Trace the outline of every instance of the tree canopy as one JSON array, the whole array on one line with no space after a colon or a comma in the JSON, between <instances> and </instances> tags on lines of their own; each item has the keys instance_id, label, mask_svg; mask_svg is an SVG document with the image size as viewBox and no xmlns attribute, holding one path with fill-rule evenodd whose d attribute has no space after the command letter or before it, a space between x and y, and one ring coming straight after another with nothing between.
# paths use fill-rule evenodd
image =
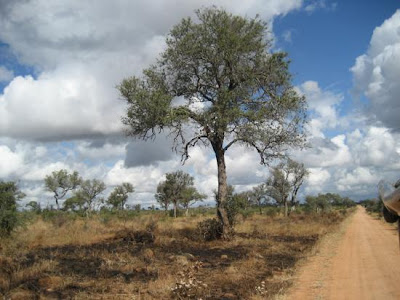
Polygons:
<instances>
[{"instance_id":1,"label":"tree canopy","mask_svg":"<svg viewBox=\"0 0 400 300\"><path fill-rule=\"evenodd\" d=\"M289 204L293 206L296 204L297 195L300 188L303 183L304 179L308 176L308 172L304 165L293 160L289 158L287 158L276 166L271 169L271 174L266 183L267 192L270 197L285 208L285 216L289 215L288 214L288 206Z\"/></svg>"},{"instance_id":2,"label":"tree canopy","mask_svg":"<svg viewBox=\"0 0 400 300\"><path fill-rule=\"evenodd\" d=\"M129 196L129 194L134 192L134 188L132 184L126 182L121 185L116 186L109 196L107 200L107 204L111 205L114 209L118 209L123 210Z\"/></svg>"},{"instance_id":3,"label":"tree canopy","mask_svg":"<svg viewBox=\"0 0 400 300\"><path fill-rule=\"evenodd\" d=\"M175 171L177 172L167 173L166 176L166 180L159 183L155 197L157 201L161 206L167 210L169 205L173 203L174 209L174 218L177 214L177 208L180 204L187 210L190 204L204 199L206 196L199 193L194 185L194 178L189 174L182 171Z\"/></svg>"},{"instance_id":4,"label":"tree canopy","mask_svg":"<svg viewBox=\"0 0 400 300\"><path fill-rule=\"evenodd\" d=\"M85 206L86 210L88 214L92 211L94 207L94 203L96 199L106 188L105 184L101 181L96 179L91 179L93 180L86 180L82 181L79 188L75 193L75 198L80 200Z\"/></svg>"},{"instance_id":5,"label":"tree canopy","mask_svg":"<svg viewBox=\"0 0 400 300\"><path fill-rule=\"evenodd\" d=\"M57 208L58 209L60 208L58 200L63 198L68 192L77 188L81 183L82 179L77 171L70 174L67 170L63 169L57 171L53 171L51 175L47 175L44 180L46 190L54 193L54 197L56 202Z\"/></svg>"},{"instance_id":6,"label":"tree canopy","mask_svg":"<svg viewBox=\"0 0 400 300\"><path fill-rule=\"evenodd\" d=\"M183 162L190 157L190 148L199 144L212 147L216 157L218 168L218 182L217 211L224 230L223 238L229 237L230 229L224 204L227 198L227 180L224 154L229 148L236 144L244 145L256 150L260 157L261 164L265 164L273 158L282 157L288 148L304 146L305 139L303 125L306 119L306 105L305 98L297 94L291 83L291 75L288 70L289 61L285 52L270 52L271 41L266 38L268 29L267 24L257 17L252 19L235 16L221 9L211 7L196 11L197 19L185 18L171 30L166 40L167 47L156 63L143 71L143 76L124 79L118 87L121 95L129 104L123 123L129 126L128 134L141 139L153 138L156 134L165 129L174 137L175 149L181 151Z\"/></svg>"}]
</instances>

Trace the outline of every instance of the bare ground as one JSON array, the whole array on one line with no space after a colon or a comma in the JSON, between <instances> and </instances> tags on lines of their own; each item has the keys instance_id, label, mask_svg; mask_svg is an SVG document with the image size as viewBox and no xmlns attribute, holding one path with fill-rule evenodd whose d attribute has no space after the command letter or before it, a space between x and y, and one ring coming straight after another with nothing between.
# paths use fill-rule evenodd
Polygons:
<instances>
[{"instance_id":1,"label":"bare ground","mask_svg":"<svg viewBox=\"0 0 400 300\"><path fill-rule=\"evenodd\" d=\"M343 223L341 230L333 234L328 235L321 243L317 253L306 262L297 273L294 285L285 298L292 299L400 299L400 254L398 237L396 228L377 219L367 214L364 208L358 207L356 213Z\"/></svg>"}]
</instances>

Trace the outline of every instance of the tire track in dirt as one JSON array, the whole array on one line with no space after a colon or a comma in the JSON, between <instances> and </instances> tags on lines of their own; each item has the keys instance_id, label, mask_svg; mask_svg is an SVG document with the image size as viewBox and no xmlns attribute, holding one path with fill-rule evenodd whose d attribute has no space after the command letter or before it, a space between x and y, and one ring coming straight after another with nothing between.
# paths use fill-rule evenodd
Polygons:
<instances>
[{"instance_id":1,"label":"tire track in dirt","mask_svg":"<svg viewBox=\"0 0 400 300\"><path fill-rule=\"evenodd\" d=\"M394 227L368 215L363 207L358 207L354 215L344 222L340 230L327 236L320 244L316 254L309 259L299 270L294 279L295 283L293 287L284 298L289 299L379 299L400 299L400 252L397 231Z\"/></svg>"}]
</instances>

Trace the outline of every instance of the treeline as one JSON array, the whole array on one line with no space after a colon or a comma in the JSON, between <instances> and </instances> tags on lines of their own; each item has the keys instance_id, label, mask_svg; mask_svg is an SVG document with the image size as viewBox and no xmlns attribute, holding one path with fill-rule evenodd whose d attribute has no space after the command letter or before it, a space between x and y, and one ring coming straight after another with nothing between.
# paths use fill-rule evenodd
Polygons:
<instances>
[{"instance_id":1,"label":"treeline","mask_svg":"<svg viewBox=\"0 0 400 300\"><path fill-rule=\"evenodd\" d=\"M320 194L316 196L306 196L303 204L298 201L297 195L302 184L308 173L303 164L287 159L270 170L270 176L262 183L247 191L235 192L234 187L229 184L227 188L227 200L224 204L230 225L233 227L238 213L246 214L258 212L260 214L281 213L288 218L293 211L301 211L319 213L329 212L333 207L347 208L356 205L351 199L332 193ZM105 183L96 179L86 180L81 177L77 171L69 172L63 169L51 173L44 178L44 188L53 194L55 207L57 211L69 212L88 217L95 212L119 212L128 210L137 212L141 211L141 205L127 206L128 196L136 191L131 183L126 182L114 187L107 199L102 196L106 188ZM159 182L154 196L156 201L162 209L175 218L184 213L188 216L190 207L195 203L204 201L207 197L196 189L193 176L182 171L166 173L165 180ZM18 188L15 182L0 182L0 226L3 234L9 234L18 223L17 216L17 202L25 196ZM31 201L24 206L35 213L47 213L54 210L53 205L44 209L36 201ZM214 190L214 196L217 203L218 192Z\"/></svg>"}]
</instances>

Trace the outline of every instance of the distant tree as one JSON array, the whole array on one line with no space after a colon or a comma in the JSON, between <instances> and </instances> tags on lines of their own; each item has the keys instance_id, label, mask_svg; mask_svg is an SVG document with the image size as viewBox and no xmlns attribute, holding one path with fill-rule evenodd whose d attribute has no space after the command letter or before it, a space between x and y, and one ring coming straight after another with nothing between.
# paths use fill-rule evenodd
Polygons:
<instances>
[{"instance_id":1,"label":"distant tree","mask_svg":"<svg viewBox=\"0 0 400 300\"><path fill-rule=\"evenodd\" d=\"M136 212L140 212L141 210L141 204L136 204L134 205L134 209Z\"/></svg>"},{"instance_id":2,"label":"distant tree","mask_svg":"<svg viewBox=\"0 0 400 300\"><path fill-rule=\"evenodd\" d=\"M132 184L125 182L126 183L122 183L122 185L116 186L109 196L106 203L110 205L115 209L123 210L127 201L129 194L134 192L134 188Z\"/></svg>"},{"instance_id":3,"label":"distant tree","mask_svg":"<svg viewBox=\"0 0 400 300\"><path fill-rule=\"evenodd\" d=\"M53 171L51 175L47 175L44 180L45 182L45 187L47 191L53 192L57 207L57 209L60 209L59 202L58 200L63 198L69 191L74 190L79 186L82 180L77 171L75 171L70 175L67 170L63 169L58 171Z\"/></svg>"},{"instance_id":4,"label":"distant tree","mask_svg":"<svg viewBox=\"0 0 400 300\"><path fill-rule=\"evenodd\" d=\"M237 198L236 201L237 202L240 209L246 210L251 204L252 191L244 191L239 193L237 193L233 195Z\"/></svg>"},{"instance_id":5,"label":"distant tree","mask_svg":"<svg viewBox=\"0 0 400 300\"><path fill-rule=\"evenodd\" d=\"M180 201L180 203L185 210L185 214L187 217L189 210L189 206L192 205L198 201L203 201L207 196L198 192L196 188L192 185L183 189Z\"/></svg>"},{"instance_id":6,"label":"distant tree","mask_svg":"<svg viewBox=\"0 0 400 300\"><path fill-rule=\"evenodd\" d=\"M157 63L143 71L142 78L134 77L123 80L119 87L120 95L130 104L122 122L130 127L129 135L146 140L151 138L164 129L168 129L174 137L176 149L181 147L183 161L189 158L189 149L199 144L211 146L216 156L218 177L217 213L223 229L222 239L230 238L231 228L226 210L227 192L227 178L225 160L225 154L230 147L237 144L255 149L260 156L261 163L266 164L269 160L283 156L284 151L291 147L303 147L305 140L303 127L306 117L306 103L304 97L298 95L292 85L287 54L282 52L271 53L272 42L266 38L268 32L267 23L257 18L251 19L235 16L223 10L213 7L197 10L197 22L187 18L183 20L171 30L166 40L166 48ZM179 104L173 100L178 97L182 100ZM188 129L193 129L193 134L189 135Z\"/></svg>"},{"instance_id":7,"label":"distant tree","mask_svg":"<svg viewBox=\"0 0 400 300\"><path fill-rule=\"evenodd\" d=\"M169 204L173 204L174 208L174 216L176 219L177 213L177 209L179 204L183 204L185 207L189 207L190 203L196 200L197 201L202 199L203 195L199 194L194 187L194 178L187 173L180 171L169 173L166 174L166 180L159 183L155 197L157 201L164 209L168 209Z\"/></svg>"},{"instance_id":8,"label":"distant tree","mask_svg":"<svg viewBox=\"0 0 400 300\"><path fill-rule=\"evenodd\" d=\"M306 196L306 207L308 207L308 209L317 213L329 211L331 208L331 204L328 200L328 198L321 194L317 196Z\"/></svg>"},{"instance_id":9,"label":"distant tree","mask_svg":"<svg viewBox=\"0 0 400 300\"><path fill-rule=\"evenodd\" d=\"M171 190L167 188L166 183L166 181L163 181L158 184L155 196L156 201L160 204L161 208L162 208L167 212L171 203L171 200L172 194Z\"/></svg>"},{"instance_id":10,"label":"distant tree","mask_svg":"<svg viewBox=\"0 0 400 300\"><path fill-rule=\"evenodd\" d=\"M84 209L85 201L84 199L78 197L78 196L75 195L65 200L63 204L63 210L68 211L68 210L75 211L81 211Z\"/></svg>"},{"instance_id":11,"label":"distant tree","mask_svg":"<svg viewBox=\"0 0 400 300\"><path fill-rule=\"evenodd\" d=\"M259 213L262 214L262 207L268 200L268 192L267 187L265 183L263 183L253 188L250 194L250 201L259 207Z\"/></svg>"},{"instance_id":12,"label":"distant tree","mask_svg":"<svg viewBox=\"0 0 400 300\"><path fill-rule=\"evenodd\" d=\"M96 179L92 179L94 180L86 180L82 181L79 188L75 193L75 197L84 203L87 215L89 215L92 211L93 210L96 198L106 189L106 187L104 183Z\"/></svg>"},{"instance_id":13,"label":"distant tree","mask_svg":"<svg viewBox=\"0 0 400 300\"><path fill-rule=\"evenodd\" d=\"M40 203L39 203L35 201L31 201L24 206L30 209L30 210L34 212L39 213L41 212L41 208Z\"/></svg>"},{"instance_id":14,"label":"distant tree","mask_svg":"<svg viewBox=\"0 0 400 300\"><path fill-rule=\"evenodd\" d=\"M287 158L276 166L271 169L271 175L267 180L266 184L268 195L272 198L279 204L284 207L284 215L288 217L289 211L288 209L289 205L295 205L298 192L305 179L308 174L307 170L304 166L304 164L299 163L289 158Z\"/></svg>"},{"instance_id":15,"label":"distant tree","mask_svg":"<svg viewBox=\"0 0 400 300\"><path fill-rule=\"evenodd\" d=\"M17 225L18 221L17 214L17 202L25 196L25 194L21 192L15 182L6 182L0 181L0 235L6 236L10 235L10 234Z\"/></svg>"}]
</instances>

